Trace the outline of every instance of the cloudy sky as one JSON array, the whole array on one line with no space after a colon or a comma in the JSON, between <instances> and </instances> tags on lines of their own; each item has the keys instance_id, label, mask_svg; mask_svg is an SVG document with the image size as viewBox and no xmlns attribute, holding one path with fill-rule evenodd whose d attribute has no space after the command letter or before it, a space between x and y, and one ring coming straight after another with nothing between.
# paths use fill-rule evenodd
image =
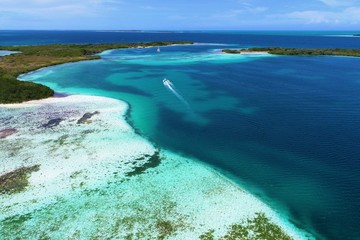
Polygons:
<instances>
[{"instance_id":1,"label":"cloudy sky","mask_svg":"<svg viewBox=\"0 0 360 240\"><path fill-rule=\"evenodd\" d=\"M108 30L127 29L162 30L294 30L360 30L360 0L221 0L96 0L0 0L0 30L11 29L100 29Z\"/></svg>"}]
</instances>

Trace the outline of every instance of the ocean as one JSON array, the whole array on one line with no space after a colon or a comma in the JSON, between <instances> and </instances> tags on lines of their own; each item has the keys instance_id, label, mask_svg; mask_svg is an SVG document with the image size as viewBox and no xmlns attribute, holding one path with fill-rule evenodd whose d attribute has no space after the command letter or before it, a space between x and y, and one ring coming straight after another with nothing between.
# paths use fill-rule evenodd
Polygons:
<instances>
[{"instance_id":1,"label":"ocean","mask_svg":"<svg viewBox=\"0 0 360 240\"><path fill-rule=\"evenodd\" d=\"M209 31L179 32L53 31L0 31L0 45L23 45L61 43L90 43L176 41L194 41L194 45L181 45L157 48L122 49L102 52L100 60L73 63L50 67L22 75L20 79L42 83L62 94L83 94L110 97L126 101L131 106L126 120L144 137L156 145L188 157L198 159L224 174L275 209L297 226L311 233L320 239L358 239L360 235L358 210L360 206L360 67L360 58L348 57L310 56L234 55L222 54L220 49L229 48L260 47L350 48L360 49L360 38L351 36L351 32L273 32ZM164 78L169 79L169 84L162 83Z\"/></svg>"}]
</instances>

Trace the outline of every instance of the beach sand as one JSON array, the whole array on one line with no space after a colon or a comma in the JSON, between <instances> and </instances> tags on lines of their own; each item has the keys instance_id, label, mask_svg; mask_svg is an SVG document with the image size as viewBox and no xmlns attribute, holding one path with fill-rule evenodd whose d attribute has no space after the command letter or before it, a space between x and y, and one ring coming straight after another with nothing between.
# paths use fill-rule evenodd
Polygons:
<instances>
[{"instance_id":1,"label":"beach sand","mask_svg":"<svg viewBox=\"0 0 360 240\"><path fill-rule=\"evenodd\" d=\"M265 55L269 54L268 52L264 51L248 51L244 50L243 52L242 50L240 54L245 55Z\"/></svg>"}]
</instances>

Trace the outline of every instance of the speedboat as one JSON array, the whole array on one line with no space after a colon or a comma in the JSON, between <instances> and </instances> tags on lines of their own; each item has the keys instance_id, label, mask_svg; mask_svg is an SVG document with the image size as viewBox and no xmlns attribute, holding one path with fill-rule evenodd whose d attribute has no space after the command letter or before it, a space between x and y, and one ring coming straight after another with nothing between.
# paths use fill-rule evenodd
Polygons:
<instances>
[{"instance_id":1,"label":"speedboat","mask_svg":"<svg viewBox=\"0 0 360 240\"><path fill-rule=\"evenodd\" d=\"M169 80L165 78L163 80L163 84L166 85L170 85L171 84L170 80Z\"/></svg>"}]
</instances>

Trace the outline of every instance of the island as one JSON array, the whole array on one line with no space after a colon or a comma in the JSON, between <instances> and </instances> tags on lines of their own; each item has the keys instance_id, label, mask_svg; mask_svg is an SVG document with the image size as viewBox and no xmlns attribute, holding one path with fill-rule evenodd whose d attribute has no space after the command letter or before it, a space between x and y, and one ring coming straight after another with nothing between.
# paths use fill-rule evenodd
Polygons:
<instances>
[{"instance_id":1,"label":"island","mask_svg":"<svg viewBox=\"0 0 360 240\"><path fill-rule=\"evenodd\" d=\"M222 50L223 53L236 54L262 53L265 53L277 55L286 55L309 56L343 56L360 57L360 50L358 49L341 49L337 48L333 49L325 48L316 48L312 49L300 48L293 48L271 47L266 47L264 48L259 48L237 49L226 49Z\"/></svg>"},{"instance_id":2,"label":"island","mask_svg":"<svg viewBox=\"0 0 360 240\"><path fill-rule=\"evenodd\" d=\"M360 37L360 34L353 34L353 36Z\"/></svg>"},{"instance_id":3,"label":"island","mask_svg":"<svg viewBox=\"0 0 360 240\"><path fill-rule=\"evenodd\" d=\"M25 46L0 46L0 50L4 50L17 52L18 53L0 57L0 103L17 103L26 101L46 98L54 95L54 91L48 87L40 84L18 80L17 77L21 74L39 69L44 67L66 63L73 62L98 59L101 58L97 54L103 51L111 49L130 48L145 47L164 46L176 44L192 44L192 42L180 41L175 42L169 41L164 41L162 42L135 43L89 44L57 44L47 45Z\"/></svg>"}]
</instances>

